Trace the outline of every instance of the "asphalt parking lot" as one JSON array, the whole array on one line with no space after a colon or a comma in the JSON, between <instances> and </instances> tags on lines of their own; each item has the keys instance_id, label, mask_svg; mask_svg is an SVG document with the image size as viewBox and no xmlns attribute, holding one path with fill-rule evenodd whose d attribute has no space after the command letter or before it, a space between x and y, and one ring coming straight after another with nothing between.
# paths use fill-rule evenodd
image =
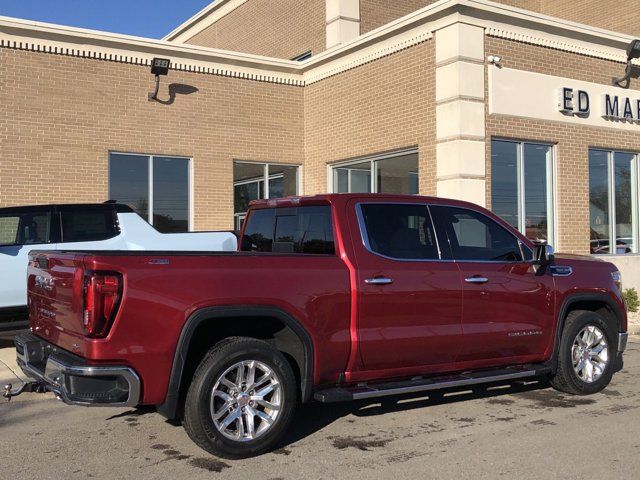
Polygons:
<instances>
[{"instance_id":1,"label":"asphalt parking lot","mask_svg":"<svg viewBox=\"0 0 640 480\"><path fill-rule=\"evenodd\" d=\"M210 456L191 443L182 428L168 423L152 410L90 408L68 407L53 399L52 395L25 394L7 403L0 404L0 478L65 478L135 478L142 479L173 478L268 479L392 478L398 474L423 479L494 479L498 478L539 479L636 479L640 470L640 342L631 339L625 361L625 368L603 393L589 397L574 397L560 394L543 384L512 385L473 392L452 392L440 397L411 397L369 404L309 405L299 410L291 433L280 450L257 458L239 461L220 460ZM12 380L11 350L0 348L0 381Z\"/></svg>"}]
</instances>

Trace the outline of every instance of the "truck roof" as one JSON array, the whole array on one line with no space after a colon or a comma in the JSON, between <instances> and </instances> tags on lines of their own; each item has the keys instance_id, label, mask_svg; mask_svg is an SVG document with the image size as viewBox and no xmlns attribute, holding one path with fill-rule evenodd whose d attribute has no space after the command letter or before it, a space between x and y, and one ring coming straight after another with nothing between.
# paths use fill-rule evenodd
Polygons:
<instances>
[{"instance_id":1,"label":"truck roof","mask_svg":"<svg viewBox=\"0 0 640 480\"><path fill-rule=\"evenodd\" d=\"M478 206L469 202L441 197L401 194L373 193L338 193L334 194L321 194L310 196L291 196L274 199L264 199L251 201L249 205L254 208L293 207L303 205L322 205L333 204L339 202L347 202L353 199L359 200L403 201L413 202L421 200L431 204L444 204L456 206L470 206L477 208Z\"/></svg>"},{"instance_id":2,"label":"truck roof","mask_svg":"<svg viewBox=\"0 0 640 480\"><path fill-rule=\"evenodd\" d=\"M11 213L20 213L41 212L42 210L63 209L67 208L80 209L110 208L119 213L134 213L133 209L127 205L113 202L105 202L103 203L72 203L66 204L62 203L58 204L49 204L20 206L13 206L0 208L0 214Z\"/></svg>"}]
</instances>

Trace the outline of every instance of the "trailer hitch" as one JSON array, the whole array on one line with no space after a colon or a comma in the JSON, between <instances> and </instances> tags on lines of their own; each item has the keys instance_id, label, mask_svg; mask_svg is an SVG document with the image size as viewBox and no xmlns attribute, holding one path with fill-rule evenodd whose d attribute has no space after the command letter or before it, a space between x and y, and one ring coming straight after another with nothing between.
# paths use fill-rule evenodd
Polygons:
<instances>
[{"instance_id":1,"label":"trailer hitch","mask_svg":"<svg viewBox=\"0 0 640 480\"><path fill-rule=\"evenodd\" d=\"M8 384L4 385L4 390L3 397L7 399L7 403L14 397L26 392L31 393L46 393L47 389L45 385L40 382L35 381L31 382L27 382L22 384L18 389L12 390L13 386L12 384Z\"/></svg>"}]
</instances>

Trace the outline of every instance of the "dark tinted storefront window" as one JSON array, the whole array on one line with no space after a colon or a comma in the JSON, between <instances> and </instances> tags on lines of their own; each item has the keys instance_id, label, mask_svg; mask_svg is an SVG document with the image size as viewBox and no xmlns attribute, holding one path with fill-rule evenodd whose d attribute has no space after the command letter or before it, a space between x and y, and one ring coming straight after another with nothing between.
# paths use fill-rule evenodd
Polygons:
<instances>
[{"instance_id":1,"label":"dark tinted storefront window","mask_svg":"<svg viewBox=\"0 0 640 480\"><path fill-rule=\"evenodd\" d=\"M109 160L109 199L128 205L158 230L164 233L188 232L189 228L190 209L189 202L190 188L189 159L170 157L111 153Z\"/></svg>"},{"instance_id":2,"label":"dark tinted storefront window","mask_svg":"<svg viewBox=\"0 0 640 480\"><path fill-rule=\"evenodd\" d=\"M189 161L181 158L159 157L154 157L153 162L153 224L160 232L169 233L185 232L189 230Z\"/></svg>"},{"instance_id":3,"label":"dark tinted storefront window","mask_svg":"<svg viewBox=\"0 0 640 480\"><path fill-rule=\"evenodd\" d=\"M109 198L118 202L129 206L146 220L149 220L149 157L137 155L115 154L111 154L109 160Z\"/></svg>"},{"instance_id":4,"label":"dark tinted storefront window","mask_svg":"<svg viewBox=\"0 0 640 480\"><path fill-rule=\"evenodd\" d=\"M594 254L624 254L637 252L637 212L637 179L637 156L631 153L607 151L592 149L589 153L589 193L590 215L590 251Z\"/></svg>"},{"instance_id":5,"label":"dark tinted storefront window","mask_svg":"<svg viewBox=\"0 0 640 480\"><path fill-rule=\"evenodd\" d=\"M551 186L552 160L553 148L549 145L501 140L491 140L491 210L534 242L546 243L550 241L553 233L552 212L553 198Z\"/></svg>"}]
</instances>

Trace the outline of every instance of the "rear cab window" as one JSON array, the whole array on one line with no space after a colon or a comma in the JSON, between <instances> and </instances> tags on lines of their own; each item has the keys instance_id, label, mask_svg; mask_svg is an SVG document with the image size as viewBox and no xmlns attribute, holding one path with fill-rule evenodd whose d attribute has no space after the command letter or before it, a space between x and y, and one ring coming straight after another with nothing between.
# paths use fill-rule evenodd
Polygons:
<instances>
[{"instance_id":1,"label":"rear cab window","mask_svg":"<svg viewBox=\"0 0 640 480\"><path fill-rule=\"evenodd\" d=\"M111 207L95 206L86 206L78 207L68 206L63 206L59 208L62 233L61 243L87 242L100 241L112 238L119 234L115 209Z\"/></svg>"},{"instance_id":2,"label":"rear cab window","mask_svg":"<svg viewBox=\"0 0 640 480\"><path fill-rule=\"evenodd\" d=\"M248 217L241 243L240 251L306 254L329 255L335 255L335 248L331 215L331 206L316 206L284 207L252 210Z\"/></svg>"}]
</instances>

